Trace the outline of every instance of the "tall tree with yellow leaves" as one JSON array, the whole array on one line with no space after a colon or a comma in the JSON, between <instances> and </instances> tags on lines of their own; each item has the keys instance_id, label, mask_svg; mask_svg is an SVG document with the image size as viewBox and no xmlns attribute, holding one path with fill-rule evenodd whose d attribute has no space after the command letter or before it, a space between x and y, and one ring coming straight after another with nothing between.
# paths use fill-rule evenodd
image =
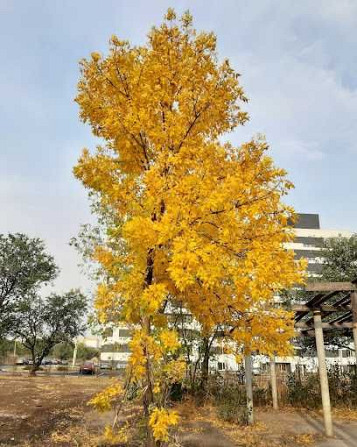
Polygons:
<instances>
[{"instance_id":1,"label":"tall tree with yellow leaves","mask_svg":"<svg viewBox=\"0 0 357 447\"><path fill-rule=\"evenodd\" d=\"M97 200L96 211L106 220L108 242L96 247L95 257L110 278L98 286L96 306L101 322L123 320L135 329L131 344L130 379L142 385L144 414L148 422L148 445L156 445L168 439L168 428L177 423L177 415L166 408L166 390L183 372L182 362L173 355L179 346L178 337L168 324L167 314L171 301L179 302L193 314L207 332L217 324L224 325L236 341L250 349L257 349L266 353L287 351L293 331L292 315L274 307L274 293L301 280L304 265L294 262L293 252L284 249L283 244L292 240L292 231L287 225L294 212L280 201L292 186L283 170L275 167L267 153L268 147L264 140L254 139L238 148L222 141L222 135L245 123L249 117L240 107L247 100L236 73L227 60L218 62L215 34L195 31L189 12L177 19L174 11L169 9L162 24L152 29L144 46L133 46L115 36L111 37L109 54L105 57L96 52L82 62L77 98L81 119L91 125L94 134L106 141L94 153L84 150L74 172ZM99 396L94 403L110 402L115 393L108 393L112 397Z\"/></svg>"}]
</instances>

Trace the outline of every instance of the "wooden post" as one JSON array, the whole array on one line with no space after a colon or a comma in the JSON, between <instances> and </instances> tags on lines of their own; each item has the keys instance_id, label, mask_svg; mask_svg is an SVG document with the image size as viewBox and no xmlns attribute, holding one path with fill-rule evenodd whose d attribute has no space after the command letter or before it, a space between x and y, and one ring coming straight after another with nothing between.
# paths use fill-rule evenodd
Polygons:
<instances>
[{"instance_id":1,"label":"wooden post","mask_svg":"<svg viewBox=\"0 0 357 447\"><path fill-rule=\"evenodd\" d=\"M278 410L278 399L277 386L276 367L275 360L275 356L273 356L270 361L271 381L272 394L273 408L274 410Z\"/></svg>"},{"instance_id":2,"label":"wooden post","mask_svg":"<svg viewBox=\"0 0 357 447\"><path fill-rule=\"evenodd\" d=\"M351 292L351 301L352 311L353 325L352 332L353 330L354 346L355 350L356 366L357 364L357 291L353 291L355 292Z\"/></svg>"},{"instance_id":3,"label":"wooden post","mask_svg":"<svg viewBox=\"0 0 357 447\"><path fill-rule=\"evenodd\" d=\"M245 355L245 378L246 388L247 404L248 420L248 424L251 425L254 423L253 404L253 395L252 372L252 358L250 353Z\"/></svg>"},{"instance_id":4,"label":"wooden post","mask_svg":"<svg viewBox=\"0 0 357 447\"><path fill-rule=\"evenodd\" d=\"M329 438L333 436L333 428L331 412L330 398L328 381L326 365L324 344L322 324L321 313L320 311L314 311L314 322L316 345L317 352L318 358L318 365L320 381L321 394L323 410L325 429L326 434Z\"/></svg>"}]
</instances>

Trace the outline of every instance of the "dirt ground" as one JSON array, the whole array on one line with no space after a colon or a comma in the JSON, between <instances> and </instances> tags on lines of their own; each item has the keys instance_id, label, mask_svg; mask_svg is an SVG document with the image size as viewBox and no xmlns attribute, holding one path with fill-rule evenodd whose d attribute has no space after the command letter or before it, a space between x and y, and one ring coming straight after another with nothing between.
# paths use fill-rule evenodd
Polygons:
<instances>
[{"instance_id":1,"label":"dirt ground","mask_svg":"<svg viewBox=\"0 0 357 447\"><path fill-rule=\"evenodd\" d=\"M99 414L87 406L88 399L109 384L110 379L106 377L58 377L40 376L36 377L0 375L0 446L37 447L95 447L104 445L100 440L104 425L111 422L112 415ZM350 447L357 446L357 423L340 419L336 421L336 439L328 441L323 438L323 425L320 416L289 410L274 412L270 410L256 410L256 424L252 427L242 427L224 423L216 417L215 409L211 406L195 407L191 402L186 402L176 407L181 416L181 423L175 435L175 447L299 447L315 445L319 447Z\"/></svg>"},{"instance_id":2,"label":"dirt ground","mask_svg":"<svg viewBox=\"0 0 357 447\"><path fill-rule=\"evenodd\" d=\"M103 388L108 384L109 379L86 376L80 377L34 377L22 376L18 377L2 376L0 380L0 446L19 446L28 441L28 445L39 446L52 444L44 444L44 440L59 427L69 426L82 418L84 412L90 411L86 405L90 397Z\"/></svg>"}]
</instances>

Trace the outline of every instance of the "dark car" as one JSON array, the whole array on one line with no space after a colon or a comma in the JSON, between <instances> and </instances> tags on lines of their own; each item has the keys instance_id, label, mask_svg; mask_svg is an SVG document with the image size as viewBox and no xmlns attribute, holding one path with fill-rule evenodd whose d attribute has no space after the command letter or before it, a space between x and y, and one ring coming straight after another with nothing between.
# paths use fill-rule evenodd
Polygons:
<instances>
[{"instance_id":1,"label":"dark car","mask_svg":"<svg viewBox=\"0 0 357 447\"><path fill-rule=\"evenodd\" d=\"M42 362L42 366L43 365L45 366L52 365L52 360L48 359L44 359Z\"/></svg>"},{"instance_id":2,"label":"dark car","mask_svg":"<svg viewBox=\"0 0 357 447\"><path fill-rule=\"evenodd\" d=\"M79 373L82 374L91 374L91 375L95 374L95 366L93 362L84 362L80 367Z\"/></svg>"}]
</instances>

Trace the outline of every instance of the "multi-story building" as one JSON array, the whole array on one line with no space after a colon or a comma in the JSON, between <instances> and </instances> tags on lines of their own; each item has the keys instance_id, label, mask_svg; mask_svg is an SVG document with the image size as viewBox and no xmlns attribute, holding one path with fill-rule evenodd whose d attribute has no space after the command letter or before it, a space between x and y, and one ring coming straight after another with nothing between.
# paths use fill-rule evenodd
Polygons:
<instances>
[{"instance_id":1,"label":"multi-story building","mask_svg":"<svg viewBox=\"0 0 357 447\"><path fill-rule=\"evenodd\" d=\"M308 262L307 273L310 278L319 277L322 271L324 259L321 255L321 251L324 245L326 239L338 237L351 237L354 233L344 230L321 229L320 224L319 214L298 214L295 225L296 237L293 243L286 244L287 248L292 248L295 252L296 259L306 258ZM284 358L277 358L276 361L279 369L289 372L294 371L298 368L306 370L316 370L318 362L316 356L300 356L298 350L295 356ZM326 350L326 361L328 365L337 364L347 369L356 363L355 355L351 355L352 351L347 348L340 349L336 349L332 348Z\"/></svg>"},{"instance_id":2,"label":"multi-story building","mask_svg":"<svg viewBox=\"0 0 357 447\"><path fill-rule=\"evenodd\" d=\"M351 237L353 233L349 231L341 230L329 230L320 228L320 220L318 214L298 214L295 225L296 237L293 243L286 244L286 247L294 250L297 259L304 258L308 259L308 266L307 270L310 277L315 277L321 275L323 260L320 254L325 239L336 237Z\"/></svg>"},{"instance_id":3,"label":"multi-story building","mask_svg":"<svg viewBox=\"0 0 357 447\"><path fill-rule=\"evenodd\" d=\"M101 360L107 362L112 362L118 369L126 367L130 353L129 343L131 339L131 331L127 327L121 326L123 327L116 327L111 329L107 329L101 348Z\"/></svg>"}]
</instances>

